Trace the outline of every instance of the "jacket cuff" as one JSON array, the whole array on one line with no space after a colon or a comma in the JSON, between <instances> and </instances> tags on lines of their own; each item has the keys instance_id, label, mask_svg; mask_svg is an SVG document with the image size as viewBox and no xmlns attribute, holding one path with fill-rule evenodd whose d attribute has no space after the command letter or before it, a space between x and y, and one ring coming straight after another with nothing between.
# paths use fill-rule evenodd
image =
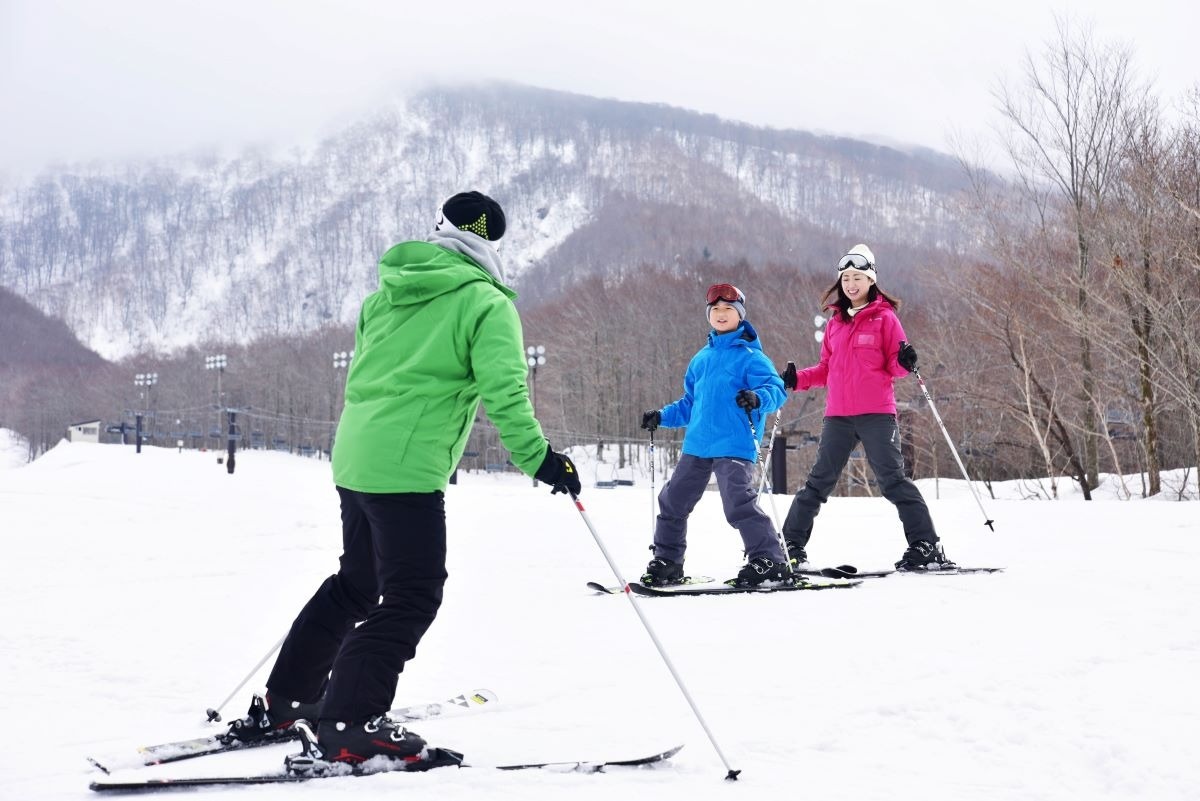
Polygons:
<instances>
[{"instance_id":1,"label":"jacket cuff","mask_svg":"<svg viewBox=\"0 0 1200 801\"><path fill-rule=\"evenodd\" d=\"M547 444L546 453L539 467L533 477L536 479L545 483L553 483L553 479L557 477L557 461L554 457L554 453L548 441Z\"/></svg>"}]
</instances>

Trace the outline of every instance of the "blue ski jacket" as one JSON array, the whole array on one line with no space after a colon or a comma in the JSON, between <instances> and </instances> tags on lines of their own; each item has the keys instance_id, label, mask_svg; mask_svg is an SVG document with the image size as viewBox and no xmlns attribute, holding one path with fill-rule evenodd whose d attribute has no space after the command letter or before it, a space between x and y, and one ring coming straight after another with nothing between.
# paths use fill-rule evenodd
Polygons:
<instances>
[{"instance_id":1,"label":"blue ski jacket","mask_svg":"<svg viewBox=\"0 0 1200 801\"><path fill-rule=\"evenodd\" d=\"M763 436L767 416L784 405L787 395L783 383L774 366L764 353L757 333L749 322L743 321L736 330L721 334L710 330L707 345L692 358L684 376L684 395L661 410L661 426L668 428L687 427L682 449L684 453L701 458L738 458L752 461L756 459L758 446ZM743 389L755 390L761 405L751 413L754 429L753 437L747 414L736 402L736 394Z\"/></svg>"}]
</instances>

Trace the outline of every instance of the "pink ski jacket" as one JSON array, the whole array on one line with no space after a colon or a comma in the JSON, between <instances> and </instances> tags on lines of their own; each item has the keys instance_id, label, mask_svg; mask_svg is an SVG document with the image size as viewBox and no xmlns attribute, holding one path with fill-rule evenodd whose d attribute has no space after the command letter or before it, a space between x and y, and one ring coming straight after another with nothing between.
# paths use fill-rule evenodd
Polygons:
<instances>
[{"instance_id":1,"label":"pink ski jacket","mask_svg":"<svg viewBox=\"0 0 1200 801\"><path fill-rule=\"evenodd\" d=\"M877 413L896 414L896 405L893 384L895 378L905 376L908 372L896 362L899 343L905 339L905 334L891 304L878 297L847 322L839 312L833 315L826 326L819 363L797 372L797 391L820 386L827 387L825 416L848 416Z\"/></svg>"}]
</instances>

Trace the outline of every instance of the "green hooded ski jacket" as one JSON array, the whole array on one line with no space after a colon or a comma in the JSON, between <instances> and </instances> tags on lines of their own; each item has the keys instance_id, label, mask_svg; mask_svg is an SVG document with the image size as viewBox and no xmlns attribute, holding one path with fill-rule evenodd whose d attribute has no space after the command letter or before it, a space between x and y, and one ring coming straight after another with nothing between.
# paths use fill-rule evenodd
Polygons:
<instances>
[{"instance_id":1,"label":"green hooded ski jacket","mask_svg":"<svg viewBox=\"0 0 1200 801\"><path fill-rule=\"evenodd\" d=\"M344 410L339 422L332 454L333 479L338 486L366 493L424 493L444 490L464 450L481 400L515 466L531 477L540 466L549 447L529 401L521 324L513 302L516 294L467 256L427 242L411 241L392 246L380 259L380 288L364 300L357 324L354 353L347 377Z\"/></svg>"}]
</instances>

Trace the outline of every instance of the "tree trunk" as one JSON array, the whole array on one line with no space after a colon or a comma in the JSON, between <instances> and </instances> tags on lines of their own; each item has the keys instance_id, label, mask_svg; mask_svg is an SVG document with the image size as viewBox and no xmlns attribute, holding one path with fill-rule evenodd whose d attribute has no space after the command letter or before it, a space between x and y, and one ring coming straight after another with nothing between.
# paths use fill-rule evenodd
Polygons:
<instances>
[{"instance_id":1,"label":"tree trunk","mask_svg":"<svg viewBox=\"0 0 1200 801\"><path fill-rule=\"evenodd\" d=\"M1091 499L1089 490L1098 487L1099 459L1098 442L1100 437L1099 420L1096 410L1097 398L1095 373L1092 359L1090 326L1087 319L1088 309L1088 273L1089 249L1081 229L1078 234L1078 258L1079 276L1078 310L1080 317L1080 356L1082 372L1083 400L1082 416L1084 433L1083 446L1084 477L1086 482L1085 499Z\"/></svg>"}]
</instances>

